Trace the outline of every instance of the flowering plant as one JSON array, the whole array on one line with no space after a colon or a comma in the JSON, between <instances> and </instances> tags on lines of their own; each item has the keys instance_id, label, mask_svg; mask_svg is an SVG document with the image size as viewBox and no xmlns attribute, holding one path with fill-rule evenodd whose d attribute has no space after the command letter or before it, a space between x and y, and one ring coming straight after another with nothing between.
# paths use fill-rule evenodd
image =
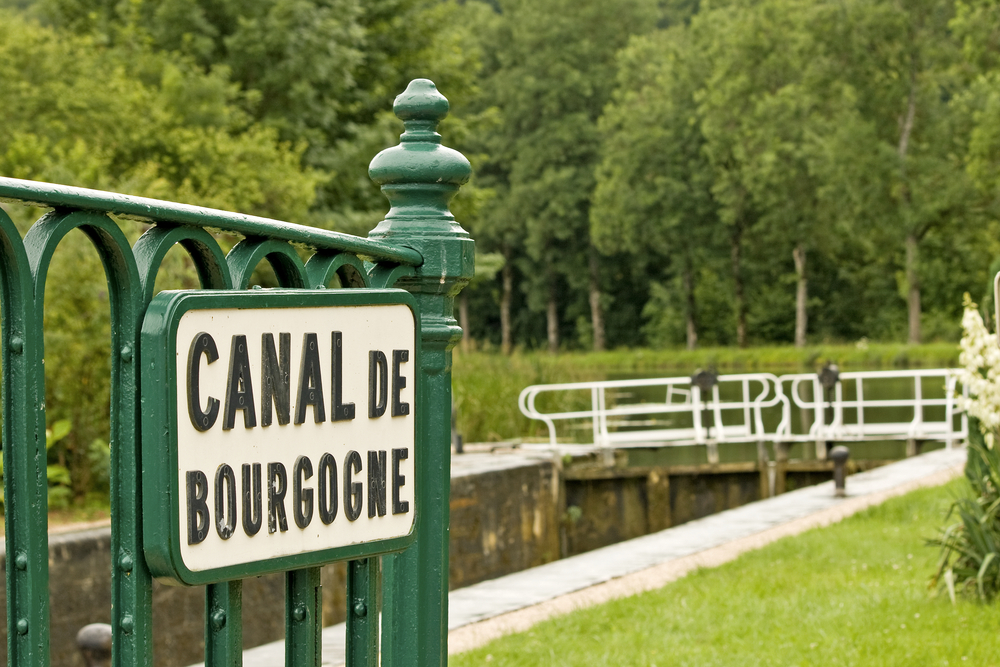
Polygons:
<instances>
[{"instance_id":1,"label":"flowering plant","mask_svg":"<svg viewBox=\"0 0 1000 667\"><path fill-rule=\"evenodd\" d=\"M953 502L946 519L957 519L941 530L940 537L927 541L941 548L937 571L932 578L932 585L943 584L954 603L957 590L972 594L985 602L1000 596L1000 447L995 447L1000 426L1000 344L987 330L975 305L966 293L964 302L963 333L961 343L959 380L968 386L970 397L959 401L969 415L968 456L965 471L967 492Z\"/></svg>"},{"instance_id":2,"label":"flowering plant","mask_svg":"<svg viewBox=\"0 0 1000 667\"><path fill-rule=\"evenodd\" d=\"M978 421L980 430L989 449L993 448L996 434L1000 428L1000 347L995 336L989 333L977 308L966 292L964 299L964 312L962 320L963 334L960 344L959 369L958 380L969 388L969 397L959 397L959 406Z\"/></svg>"}]
</instances>

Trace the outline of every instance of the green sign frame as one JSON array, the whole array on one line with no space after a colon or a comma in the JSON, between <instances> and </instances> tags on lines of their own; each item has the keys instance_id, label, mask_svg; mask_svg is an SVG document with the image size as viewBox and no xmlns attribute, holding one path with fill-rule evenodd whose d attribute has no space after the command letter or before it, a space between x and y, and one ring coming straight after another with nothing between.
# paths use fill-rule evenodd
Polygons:
<instances>
[{"instance_id":1,"label":"green sign frame","mask_svg":"<svg viewBox=\"0 0 1000 667\"><path fill-rule=\"evenodd\" d=\"M187 419L187 411L178 404L177 335L181 318L190 311L217 310L316 308L399 305L407 306L412 316L414 329L412 368L419 368L420 351L419 318L416 300L407 291L394 289L309 290L293 289L256 289L241 291L211 290L161 292L153 298L145 314L140 335L141 352L142 462L143 549L151 574L162 583L187 586L203 585L317 566L335 561L359 559L402 551L416 539L417 516L422 504L422 490L415 473L407 483L413 485L412 521L409 532L404 535L278 556L251 562L192 570L182 556L180 503L184 500L178 462L179 420ZM413 398L417 408L410 411L413 421L413 456L417 457L421 450L420 406L424 399L419 373L413 373Z\"/></svg>"}]
</instances>

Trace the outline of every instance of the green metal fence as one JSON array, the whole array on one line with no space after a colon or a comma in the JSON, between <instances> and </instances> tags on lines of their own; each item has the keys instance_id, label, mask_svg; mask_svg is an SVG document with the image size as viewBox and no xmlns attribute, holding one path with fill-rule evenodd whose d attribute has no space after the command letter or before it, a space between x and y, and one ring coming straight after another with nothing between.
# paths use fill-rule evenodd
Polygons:
<instances>
[{"instance_id":1,"label":"green metal fence","mask_svg":"<svg viewBox=\"0 0 1000 667\"><path fill-rule=\"evenodd\" d=\"M436 124L448 113L448 103L429 80L416 80L395 100L394 111L406 127L399 144L375 156L369 174L392 204L388 214L367 239L233 213L76 188L0 178L0 200L32 204L51 209L34 224L22 240L10 217L0 209L0 301L2 321L4 487L5 491L8 664L43 667L49 664L49 620L45 386L42 324L46 276L53 253L66 234L78 228L91 240L104 265L110 294L112 343L111 462L113 666L152 665L152 580L143 554L139 335L145 310L153 296L155 276L168 250L179 243L193 259L203 288L245 290L257 265L266 259L284 288L323 289L337 278L344 287L403 288L417 299L422 352L418 370L416 485L423 489L416 519L417 542L403 552L348 563L347 665L382 665L429 665L447 662L448 511L450 455L451 349L462 334L453 316L453 298L473 275L474 243L449 212L448 202L470 175L469 164L461 154L441 146ZM286 666L311 667L320 665L321 600L319 568L286 572ZM205 594L205 659L208 666L242 664L241 581L208 584ZM121 218L150 225L131 248L120 226ZM227 255L208 229L243 236Z\"/></svg>"}]
</instances>

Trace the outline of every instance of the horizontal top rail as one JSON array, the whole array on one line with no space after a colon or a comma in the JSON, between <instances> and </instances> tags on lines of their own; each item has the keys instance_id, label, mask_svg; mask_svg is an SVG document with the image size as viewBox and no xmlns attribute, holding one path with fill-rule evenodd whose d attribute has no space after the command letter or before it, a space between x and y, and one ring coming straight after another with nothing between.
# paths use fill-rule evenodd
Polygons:
<instances>
[{"instance_id":1,"label":"horizontal top rail","mask_svg":"<svg viewBox=\"0 0 1000 667\"><path fill-rule=\"evenodd\" d=\"M412 248L396 246L379 241L261 217L196 206L82 188L4 177L0 177L0 201L15 202L50 208L62 208L100 212L142 222L162 222L210 228L236 233L249 237L264 237L308 246L313 248L344 251L377 260L418 267L423 261L421 254Z\"/></svg>"},{"instance_id":2,"label":"horizontal top rail","mask_svg":"<svg viewBox=\"0 0 1000 667\"><path fill-rule=\"evenodd\" d=\"M766 436L762 409L781 405L782 418L776 432L783 434L788 431L787 398L782 395L778 377L768 373L747 373L717 376L716 385L706 392L702 392L689 377L658 378L584 382L528 386L519 395L519 408L524 416L544 422L548 428L550 444L557 443L555 420L591 419L595 445L611 446L616 443L648 441L707 443L717 441L752 441ZM543 392L590 391L590 407L543 413L536 408L535 400ZM665 400L618 404L609 403L608 390L648 388L666 388ZM665 416L687 414L691 422L690 427L642 428L631 430L620 430L640 425L626 419L634 416ZM724 423L723 411L742 414L742 422L738 424ZM731 387L741 398L723 399L719 393L719 385ZM674 402L673 395L682 397L684 402ZM611 421L615 418L626 418L625 421Z\"/></svg>"},{"instance_id":3,"label":"horizontal top rail","mask_svg":"<svg viewBox=\"0 0 1000 667\"><path fill-rule=\"evenodd\" d=\"M967 436L967 418L961 406L961 396L968 393L954 369L918 369L898 371L867 371L839 373L839 379L827 393L816 373L789 374L778 377L765 372L717 376L709 392L700 391L689 376L534 385L524 388L519 397L519 408L526 417L544 422L548 428L550 444L556 444L556 421L588 419L594 432L594 443L603 446L639 442L660 442L664 444L706 444L766 439L778 442L912 438L942 439L949 443ZM569 407L546 413L536 408L535 401L541 393L583 391L591 394L586 408L582 396ZM863 382L902 381L910 386L911 397L873 398L864 394ZM618 403L607 390L667 388L666 400ZM640 423L626 419L633 416L675 414L689 412L691 424L657 424L655 419ZM790 403L809 414L811 423L808 434L791 433ZM944 396L927 396L921 388L921 380L942 379ZM781 420L769 429L765 428L762 409L779 408ZM879 410L888 408L907 409L913 413L902 421L894 414L890 424ZM924 409L944 409L944 419L925 416ZM724 397L718 392L720 386L734 387L738 396ZM842 386L849 384L856 387L856 398L845 398ZM807 399L799 392L802 384L812 386L813 396ZM760 383L761 391L751 391L751 384ZM736 423L724 418L723 414L736 417ZM871 416L882 417L882 421L871 421ZM675 395L683 398L683 402L674 402ZM791 388L790 397L785 385Z\"/></svg>"}]
</instances>

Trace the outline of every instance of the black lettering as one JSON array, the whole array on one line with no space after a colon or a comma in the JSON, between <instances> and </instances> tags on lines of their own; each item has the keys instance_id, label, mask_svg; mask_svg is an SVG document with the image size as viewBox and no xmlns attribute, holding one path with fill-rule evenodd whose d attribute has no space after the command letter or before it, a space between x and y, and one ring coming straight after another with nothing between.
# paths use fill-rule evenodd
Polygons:
<instances>
[{"instance_id":1,"label":"black lettering","mask_svg":"<svg viewBox=\"0 0 1000 667\"><path fill-rule=\"evenodd\" d=\"M332 335L332 421L354 420L355 416L355 403L343 403L342 360L343 355L342 332L334 331Z\"/></svg>"},{"instance_id":2,"label":"black lettering","mask_svg":"<svg viewBox=\"0 0 1000 667\"><path fill-rule=\"evenodd\" d=\"M257 425L246 335L233 335L232 340L223 429L228 430L234 428L235 420L235 412L239 410L243 411L244 428L252 428Z\"/></svg>"},{"instance_id":3,"label":"black lettering","mask_svg":"<svg viewBox=\"0 0 1000 667\"><path fill-rule=\"evenodd\" d=\"M304 481L312 477L313 471L310 459L305 456L299 456L294 464L293 481L293 516L296 524L300 529L305 529L311 521L313 513L313 489L303 488Z\"/></svg>"},{"instance_id":4,"label":"black lettering","mask_svg":"<svg viewBox=\"0 0 1000 667\"><path fill-rule=\"evenodd\" d=\"M409 354L408 350L393 350L392 379L392 401L391 416L405 416L409 414L409 404L400 401L400 391L407 386L406 378L400 374L400 364L409 361Z\"/></svg>"},{"instance_id":5,"label":"black lettering","mask_svg":"<svg viewBox=\"0 0 1000 667\"><path fill-rule=\"evenodd\" d=\"M408 448L392 449L392 514L399 514L406 513L410 510L408 501L400 501L400 487L405 485L405 476L400 474L399 470L400 462L404 460L408 459Z\"/></svg>"},{"instance_id":6,"label":"black lettering","mask_svg":"<svg viewBox=\"0 0 1000 667\"><path fill-rule=\"evenodd\" d=\"M280 529L284 533L288 528L284 505L284 500L287 490L286 470L283 464L279 462L270 462L268 466L268 532L273 534Z\"/></svg>"},{"instance_id":7,"label":"black lettering","mask_svg":"<svg viewBox=\"0 0 1000 667\"><path fill-rule=\"evenodd\" d=\"M332 454L326 452L320 459L318 470L318 495L319 515L321 520L325 525L329 525L335 520L338 509L338 491L337 468L336 460Z\"/></svg>"},{"instance_id":8,"label":"black lettering","mask_svg":"<svg viewBox=\"0 0 1000 667\"><path fill-rule=\"evenodd\" d=\"M386 451L368 451L368 517L385 516L386 512Z\"/></svg>"},{"instance_id":9,"label":"black lettering","mask_svg":"<svg viewBox=\"0 0 1000 667\"><path fill-rule=\"evenodd\" d=\"M186 473L187 484L188 518L188 544L193 545L203 542L207 537L210 518L208 505L206 501L208 496L208 481L206 475L201 470L193 470Z\"/></svg>"},{"instance_id":10,"label":"black lettering","mask_svg":"<svg viewBox=\"0 0 1000 667\"><path fill-rule=\"evenodd\" d=\"M231 467L227 464L223 464L218 467L215 479L215 506L216 528L219 537L224 540L228 540L234 532L237 520L236 497L236 484L235 475ZM222 492L225 485L225 493Z\"/></svg>"},{"instance_id":11,"label":"black lettering","mask_svg":"<svg viewBox=\"0 0 1000 667\"><path fill-rule=\"evenodd\" d=\"M350 450L346 456L344 462L344 507L346 517L352 522L359 518L361 514L363 501L363 483L352 481L352 473L360 473L362 469L362 460L360 454L356 451Z\"/></svg>"},{"instance_id":12,"label":"black lettering","mask_svg":"<svg viewBox=\"0 0 1000 667\"><path fill-rule=\"evenodd\" d=\"M273 334L265 332L262 336L261 365L261 426L268 426L272 424L272 401L277 415L279 425L287 425L290 420L290 341L291 337L289 333L279 333L280 358L275 349Z\"/></svg>"},{"instance_id":13,"label":"black lettering","mask_svg":"<svg viewBox=\"0 0 1000 667\"><path fill-rule=\"evenodd\" d=\"M219 357L217 347L213 338L207 332L201 332L194 339L189 350L187 381L187 388L189 417L195 429L202 432L210 429L217 420L221 401L210 396L207 405L207 410L202 411L200 396L200 362L202 354L206 355L208 364L215 362Z\"/></svg>"},{"instance_id":14,"label":"black lettering","mask_svg":"<svg viewBox=\"0 0 1000 667\"><path fill-rule=\"evenodd\" d=\"M326 421L325 408L320 370L320 362L316 333L305 333L303 341L303 346L301 359L295 423L300 424L304 423L307 406L312 405L314 409L314 420L316 424Z\"/></svg>"},{"instance_id":15,"label":"black lettering","mask_svg":"<svg viewBox=\"0 0 1000 667\"><path fill-rule=\"evenodd\" d=\"M261 477L261 463L253 463L252 468L252 486L251 482L251 464L242 464L242 483L243 495L242 518L243 528L248 537L252 537L258 533L262 524L262 500Z\"/></svg>"},{"instance_id":16,"label":"black lettering","mask_svg":"<svg viewBox=\"0 0 1000 667\"><path fill-rule=\"evenodd\" d=\"M369 418L380 418L384 413L387 405L388 387L388 369L385 354L379 350L371 350L369 354Z\"/></svg>"}]
</instances>

